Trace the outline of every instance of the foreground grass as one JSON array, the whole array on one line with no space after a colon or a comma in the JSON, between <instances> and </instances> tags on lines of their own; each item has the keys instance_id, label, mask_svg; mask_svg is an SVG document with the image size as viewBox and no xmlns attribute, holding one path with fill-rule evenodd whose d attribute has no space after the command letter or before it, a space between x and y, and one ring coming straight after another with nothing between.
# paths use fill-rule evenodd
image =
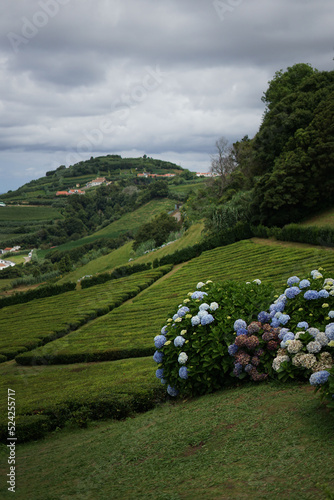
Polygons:
<instances>
[{"instance_id":1,"label":"foreground grass","mask_svg":"<svg viewBox=\"0 0 334 500\"><path fill-rule=\"evenodd\" d=\"M170 402L141 415L120 422L110 421L95 423L85 430L67 430L51 435L43 441L19 445L16 453L17 473L17 487L15 498L25 500L110 499L117 500L164 499L168 500L189 499L213 500L242 499L309 500L334 498L333 462L334 458L334 421L332 416L319 406L319 401L310 386L295 383L284 386L272 383L257 385L246 385L187 401ZM11 498L3 484L0 498ZM8 466L1 466L1 476L5 477ZM7 455L7 449L2 447L3 464Z\"/></svg>"}]
</instances>

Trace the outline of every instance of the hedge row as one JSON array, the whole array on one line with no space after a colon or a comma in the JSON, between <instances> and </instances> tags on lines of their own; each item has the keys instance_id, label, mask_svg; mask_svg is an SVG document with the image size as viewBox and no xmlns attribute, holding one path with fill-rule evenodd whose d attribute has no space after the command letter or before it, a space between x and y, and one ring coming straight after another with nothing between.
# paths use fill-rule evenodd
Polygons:
<instances>
[{"instance_id":1,"label":"hedge row","mask_svg":"<svg viewBox=\"0 0 334 500\"><path fill-rule=\"evenodd\" d=\"M165 389L155 375L155 368L152 357L140 358L98 363L85 363L74 365L49 366L41 367L25 367L12 364L5 366L0 366L0 391L7 393L8 387L14 388L17 394L21 395L20 403L16 409L16 436L19 442L41 438L47 431L63 426L68 423L83 426L90 420L109 418L121 419L135 412L145 411L153 407L164 395ZM7 421L7 398L0 401L0 440L5 442L8 436Z\"/></svg>"},{"instance_id":2,"label":"hedge row","mask_svg":"<svg viewBox=\"0 0 334 500\"><path fill-rule=\"evenodd\" d=\"M269 238L274 237L278 240L304 243L322 246L328 246L330 247L334 246L334 229L330 228L323 228L315 226L304 226L297 224L290 224L280 228L276 227L268 228L263 226L251 227L254 236Z\"/></svg>"},{"instance_id":3,"label":"hedge row","mask_svg":"<svg viewBox=\"0 0 334 500\"><path fill-rule=\"evenodd\" d=\"M62 404L48 407L43 410L43 413L38 413L29 415L19 415L16 419L16 431L15 436L20 443L43 438L49 432L63 427L67 424L71 424L83 428L87 427L89 421L95 420L108 419L122 420L136 413L145 412L153 408L159 403L166 400L166 389L162 386L140 394L112 394L82 401L69 401ZM7 423L0 422L0 442L7 444L8 432Z\"/></svg>"},{"instance_id":4,"label":"hedge row","mask_svg":"<svg viewBox=\"0 0 334 500\"><path fill-rule=\"evenodd\" d=\"M10 296L6 297L0 299L0 309L9 306L28 302L32 300L37 299L49 297L59 295L66 292L75 290L76 286L76 283L71 282L67 282L62 285L48 285L37 288L26 292L16 293Z\"/></svg>"},{"instance_id":5,"label":"hedge row","mask_svg":"<svg viewBox=\"0 0 334 500\"><path fill-rule=\"evenodd\" d=\"M20 354L15 359L17 363L23 366L28 366L69 364L84 363L110 361L114 361L123 359L153 356L155 349L152 343L152 347L142 347L123 349L112 349L99 352L91 351L77 353L73 352L69 353L63 352L58 353L57 351L48 353L40 354L35 353L34 351Z\"/></svg>"},{"instance_id":6,"label":"hedge row","mask_svg":"<svg viewBox=\"0 0 334 500\"><path fill-rule=\"evenodd\" d=\"M90 278L86 278L81 281L81 285L82 289L85 289L94 286L98 284L102 284L108 281L117 279L134 274L140 272L152 269L152 263L142 263L144 264L139 264L123 266L119 267L115 269L110 273L110 272L103 273L95 275Z\"/></svg>"}]
</instances>

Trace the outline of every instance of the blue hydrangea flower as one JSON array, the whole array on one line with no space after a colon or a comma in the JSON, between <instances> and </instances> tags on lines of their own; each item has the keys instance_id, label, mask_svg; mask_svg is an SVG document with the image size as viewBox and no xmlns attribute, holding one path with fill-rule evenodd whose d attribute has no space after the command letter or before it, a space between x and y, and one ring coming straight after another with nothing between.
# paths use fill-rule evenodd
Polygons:
<instances>
[{"instance_id":1,"label":"blue hydrangea flower","mask_svg":"<svg viewBox=\"0 0 334 500\"><path fill-rule=\"evenodd\" d=\"M244 371L248 373L252 370L253 366L252 364L247 364L244 369Z\"/></svg>"},{"instance_id":2,"label":"blue hydrangea flower","mask_svg":"<svg viewBox=\"0 0 334 500\"><path fill-rule=\"evenodd\" d=\"M307 300L314 300L319 298L319 295L317 291L315 290L309 290L305 292L304 297Z\"/></svg>"},{"instance_id":3,"label":"blue hydrangea flower","mask_svg":"<svg viewBox=\"0 0 334 500\"><path fill-rule=\"evenodd\" d=\"M238 346L236 344L232 344L228 346L228 351L229 355L234 356L238 350Z\"/></svg>"},{"instance_id":4,"label":"blue hydrangea flower","mask_svg":"<svg viewBox=\"0 0 334 500\"><path fill-rule=\"evenodd\" d=\"M182 317L186 315L190 310L188 307L184 306L182 307L178 310L177 315L178 317Z\"/></svg>"},{"instance_id":5,"label":"blue hydrangea flower","mask_svg":"<svg viewBox=\"0 0 334 500\"><path fill-rule=\"evenodd\" d=\"M327 382L330 374L328 371L324 370L313 373L312 376L311 374L309 381L311 385L319 385L323 384Z\"/></svg>"},{"instance_id":6,"label":"blue hydrangea flower","mask_svg":"<svg viewBox=\"0 0 334 500\"><path fill-rule=\"evenodd\" d=\"M168 328L166 324L161 330L161 334L164 335L166 334L168 330L166 329Z\"/></svg>"},{"instance_id":7,"label":"blue hydrangea flower","mask_svg":"<svg viewBox=\"0 0 334 500\"><path fill-rule=\"evenodd\" d=\"M334 340L334 323L331 323L326 326L325 333L329 341Z\"/></svg>"},{"instance_id":8,"label":"blue hydrangea flower","mask_svg":"<svg viewBox=\"0 0 334 500\"><path fill-rule=\"evenodd\" d=\"M206 294L208 293L200 291L196 291L191 295L191 299L198 299L202 300L204 296L208 295Z\"/></svg>"},{"instance_id":9,"label":"blue hydrangea flower","mask_svg":"<svg viewBox=\"0 0 334 500\"><path fill-rule=\"evenodd\" d=\"M203 310L205 311L209 309L210 308L209 304L205 303L204 303L199 306L199 310Z\"/></svg>"},{"instance_id":10,"label":"blue hydrangea flower","mask_svg":"<svg viewBox=\"0 0 334 500\"><path fill-rule=\"evenodd\" d=\"M300 281L300 280L297 276L294 276L290 277L287 281L288 286L291 287L295 284L299 283Z\"/></svg>"},{"instance_id":11,"label":"blue hydrangea flower","mask_svg":"<svg viewBox=\"0 0 334 500\"><path fill-rule=\"evenodd\" d=\"M299 286L300 289L306 288L310 286L311 285L309 280L305 279L304 279L300 281Z\"/></svg>"},{"instance_id":12,"label":"blue hydrangea flower","mask_svg":"<svg viewBox=\"0 0 334 500\"><path fill-rule=\"evenodd\" d=\"M182 336L178 336L174 339L174 343L175 347L182 347L184 345L185 341L184 337Z\"/></svg>"},{"instance_id":13,"label":"blue hydrangea flower","mask_svg":"<svg viewBox=\"0 0 334 500\"><path fill-rule=\"evenodd\" d=\"M283 312L283 311L285 307L285 302L281 301L278 301L278 302L271 304L269 308L270 312L274 311L277 312Z\"/></svg>"},{"instance_id":14,"label":"blue hydrangea flower","mask_svg":"<svg viewBox=\"0 0 334 500\"><path fill-rule=\"evenodd\" d=\"M153 356L153 360L157 363L161 363L164 355L162 352L156 351L155 352Z\"/></svg>"},{"instance_id":15,"label":"blue hydrangea flower","mask_svg":"<svg viewBox=\"0 0 334 500\"><path fill-rule=\"evenodd\" d=\"M169 385L168 384L167 390L168 394L173 397L176 397L177 396L179 392L176 388Z\"/></svg>"},{"instance_id":16,"label":"blue hydrangea flower","mask_svg":"<svg viewBox=\"0 0 334 500\"><path fill-rule=\"evenodd\" d=\"M157 378L161 379L163 378L163 374L164 372L163 368L160 368L156 370L156 376Z\"/></svg>"},{"instance_id":17,"label":"blue hydrangea flower","mask_svg":"<svg viewBox=\"0 0 334 500\"><path fill-rule=\"evenodd\" d=\"M290 316L286 314L281 314L281 316L279 318L279 323L283 325L284 325L290 320Z\"/></svg>"},{"instance_id":18,"label":"blue hydrangea flower","mask_svg":"<svg viewBox=\"0 0 334 500\"><path fill-rule=\"evenodd\" d=\"M237 336L243 335L247 335L248 334L248 330L245 328L239 328L236 333Z\"/></svg>"},{"instance_id":19,"label":"blue hydrangea flower","mask_svg":"<svg viewBox=\"0 0 334 500\"><path fill-rule=\"evenodd\" d=\"M270 325L274 328L275 328L279 327L280 323L279 319L274 317L271 322Z\"/></svg>"},{"instance_id":20,"label":"blue hydrangea flower","mask_svg":"<svg viewBox=\"0 0 334 500\"><path fill-rule=\"evenodd\" d=\"M334 317L334 311L332 310L328 312L328 314L329 318L333 319Z\"/></svg>"},{"instance_id":21,"label":"blue hydrangea flower","mask_svg":"<svg viewBox=\"0 0 334 500\"><path fill-rule=\"evenodd\" d=\"M208 314L204 316L201 319L201 325L205 326L206 325L210 324L214 321L214 317L210 314Z\"/></svg>"},{"instance_id":22,"label":"blue hydrangea flower","mask_svg":"<svg viewBox=\"0 0 334 500\"><path fill-rule=\"evenodd\" d=\"M301 289L300 291L299 287L293 286L291 287L286 289L284 293L288 299L292 299L297 296L300 293Z\"/></svg>"},{"instance_id":23,"label":"blue hydrangea flower","mask_svg":"<svg viewBox=\"0 0 334 500\"><path fill-rule=\"evenodd\" d=\"M291 331L287 328L281 328L280 332L278 336L280 340L283 340L284 336L285 335Z\"/></svg>"},{"instance_id":24,"label":"blue hydrangea flower","mask_svg":"<svg viewBox=\"0 0 334 500\"><path fill-rule=\"evenodd\" d=\"M191 322L192 326L196 326L200 324L201 321L198 315L195 315L197 316L193 316L191 319Z\"/></svg>"},{"instance_id":25,"label":"blue hydrangea flower","mask_svg":"<svg viewBox=\"0 0 334 500\"><path fill-rule=\"evenodd\" d=\"M177 313L175 314L174 314L172 318L173 318L174 321L179 317Z\"/></svg>"},{"instance_id":26,"label":"blue hydrangea flower","mask_svg":"<svg viewBox=\"0 0 334 500\"><path fill-rule=\"evenodd\" d=\"M318 293L320 298L328 298L329 296L329 294L327 290L321 289L323 290L318 291L320 292Z\"/></svg>"},{"instance_id":27,"label":"blue hydrangea flower","mask_svg":"<svg viewBox=\"0 0 334 500\"><path fill-rule=\"evenodd\" d=\"M306 321L302 321L297 324L297 328L299 328L307 330L309 327L308 323Z\"/></svg>"},{"instance_id":28,"label":"blue hydrangea flower","mask_svg":"<svg viewBox=\"0 0 334 500\"><path fill-rule=\"evenodd\" d=\"M268 313L265 311L261 311L258 315L258 321L259 321L264 324L264 323L268 323L270 321L270 317Z\"/></svg>"},{"instance_id":29,"label":"blue hydrangea flower","mask_svg":"<svg viewBox=\"0 0 334 500\"><path fill-rule=\"evenodd\" d=\"M209 314L206 310L199 310L199 313L198 311L197 316L201 319L205 316Z\"/></svg>"},{"instance_id":30,"label":"blue hydrangea flower","mask_svg":"<svg viewBox=\"0 0 334 500\"><path fill-rule=\"evenodd\" d=\"M154 343L156 348L159 349L161 349L165 343L167 339L166 338L164 335L157 335L154 339Z\"/></svg>"},{"instance_id":31,"label":"blue hydrangea flower","mask_svg":"<svg viewBox=\"0 0 334 500\"><path fill-rule=\"evenodd\" d=\"M239 319L235 321L234 326L234 330L237 331L242 328L247 328L247 325L245 321L241 319Z\"/></svg>"},{"instance_id":32,"label":"blue hydrangea flower","mask_svg":"<svg viewBox=\"0 0 334 500\"><path fill-rule=\"evenodd\" d=\"M291 332L289 332L285 334L283 338L283 341L286 342L288 340L294 340L295 337L293 333Z\"/></svg>"},{"instance_id":33,"label":"blue hydrangea flower","mask_svg":"<svg viewBox=\"0 0 334 500\"><path fill-rule=\"evenodd\" d=\"M179 374L180 378L185 379L185 381L188 377L188 372L187 367L183 366L179 368Z\"/></svg>"}]
</instances>

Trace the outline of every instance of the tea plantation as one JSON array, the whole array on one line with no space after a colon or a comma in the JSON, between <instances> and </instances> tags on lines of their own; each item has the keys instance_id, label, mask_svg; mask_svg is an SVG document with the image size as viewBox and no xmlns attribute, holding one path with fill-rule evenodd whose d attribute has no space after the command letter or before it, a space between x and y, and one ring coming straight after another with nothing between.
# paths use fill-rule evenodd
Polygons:
<instances>
[{"instance_id":1,"label":"tea plantation","mask_svg":"<svg viewBox=\"0 0 334 500\"><path fill-rule=\"evenodd\" d=\"M297 248L280 244L266 244L245 240L232 245L205 252L199 257L178 266L147 271L80 291L69 292L52 298L38 299L26 304L3 308L0 312L2 352L10 357L15 355L14 349L22 353L17 357L18 363L13 360L0 364L1 384L4 390L12 386L22 395L20 405L17 409L17 432L22 440L33 439L54 428L63 426L67 421L74 421L81 425L86 425L87 420L111 417L123 417L137 411L145 410L165 397L165 389L154 376L156 367L150 355L154 352L153 337L158 334L167 316L188 293L194 291L198 280L235 280L242 282L259 279L264 283L272 283L280 290L290 275L307 273L311 269L321 266L334 274L334 252L328 249L316 248ZM7 433L4 420L1 427L3 439ZM62 364L54 367L48 363ZM33 348L45 343L43 347Z\"/></svg>"}]
</instances>

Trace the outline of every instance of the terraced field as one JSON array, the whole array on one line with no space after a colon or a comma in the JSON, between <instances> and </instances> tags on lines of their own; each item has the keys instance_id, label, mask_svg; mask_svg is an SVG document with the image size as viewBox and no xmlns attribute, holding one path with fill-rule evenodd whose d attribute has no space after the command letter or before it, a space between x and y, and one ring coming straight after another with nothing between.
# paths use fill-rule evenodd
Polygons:
<instances>
[{"instance_id":1,"label":"terraced field","mask_svg":"<svg viewBox=\"0 0 334 500\"><path fill-rule=\"evenodd\" d=\"M51 359L53 363L115 359L145 355L154 352L153 338L159 331L169 312L183 300L187 293L195 290L197 282L210 279L214 281L225 280L250 281L258 278L264 283L273 283L279 290L283 289L288 277L295 274L305 276L314 268L321 266L334 273L334 252L312 248L302 249L277 245L258 244L251 241L242 241L229 246L218 248L204 253L199 257L182 265L174 272L154 284L130 301L115 309L105 316L97 319L62 338L24 355L27 360Z\"/></svg>"},{"instance_id":2,"label":"terraced field","mask_svg":"<svg viewBox=\"0 0 334 500\"><path fill-rule=\"evenodd\" d=\"M10 359L19 353L35 347L65 334L92 319L109 311L151 284L171 267L164 268L139 273L87 289L69 292L53 297L39 299L23 304L6 307L0 310L0 354Z\"/></svg>"}]
</instances>

